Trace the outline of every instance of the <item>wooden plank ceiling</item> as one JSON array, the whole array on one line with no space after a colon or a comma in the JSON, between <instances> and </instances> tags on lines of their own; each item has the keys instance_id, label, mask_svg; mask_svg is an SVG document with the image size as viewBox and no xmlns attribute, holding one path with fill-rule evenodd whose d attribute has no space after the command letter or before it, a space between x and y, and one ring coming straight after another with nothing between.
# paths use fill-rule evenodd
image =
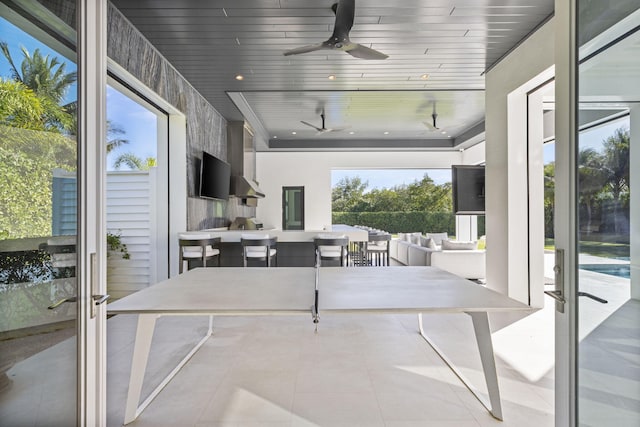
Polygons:
<instances>
[{"instance_id":1,"label":"wooden plank ceiling","mask_svg":"<svg viewBox=\"0 0 640 427\"><path fill-rule=\"evenodd\" d=\"M387 60L363 60L339 51L321 51L285 57L283 51L324 41L332 34L335 18L331 6L336 0L112 0L119 9L227 120L243 120L249 107L269 138L293 140L334 139L348 145L349 140L435 140L444 148L455 148L457 139L482 122L484 117L484 72L553 13L553 0L356 0L355 20L350 35L351 40L390 55ZM324 108L327 127L347 127L341 131L319 133L301 120L321 127L320 113ZM246 101L242 113L232 100L239 96ZM430 128L434 107L437 114L438 132ZM235 80L237 75L245 76L243 80Z\"/></svg>"}]
</instances>

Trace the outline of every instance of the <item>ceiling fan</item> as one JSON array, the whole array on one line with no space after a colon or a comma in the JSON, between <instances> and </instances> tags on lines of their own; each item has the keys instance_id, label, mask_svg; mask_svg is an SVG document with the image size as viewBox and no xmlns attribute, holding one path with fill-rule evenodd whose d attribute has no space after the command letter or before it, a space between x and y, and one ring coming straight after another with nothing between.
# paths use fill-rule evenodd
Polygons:
<instances>
[{"instance_id":1,"label":"ceiling fan","mask_svg":"<svg viewBox=\"0 0 640 427\"><path fill-rule=\"evenodd\" d=\"M433 111L431 116L432 120L432 123L428 121L424 121L423 123L429 130L433 132L442 130L437 126L437 119L438 115L436 111L436 105L434 101L433 106Z\"/></svg>"},{"instance_id":2,"label":"ceiling fan","mask_svg":"<svg viewBox=\"0 0 640 427\"><path fill-rule=\"evenodd\" d=\"M318 131L319 135L320 134L328 132L340 131L346 129L348 126L336 128L326 128L325 123L325 115L324 108L321 112L320 117L321 117L322 127L318 127L310 123L305 121L301 121L301 124L302 123L313 128Z\"/></svg>"},{"instance_id":3,"label":"ceiling fan","mask_svg":"<svg viewBox=\"0 0 640 427\"><path fill-rule=\"evenodd\" d=\"M388 55L362 45L350 41L349 37L349 33L353 25L355 13L355 0L341 0L331 6L336 17L333 34L329 39L321 43L297 48L283 52L285 56L301 54L325 49L332 50L341 50L357 58L369 60L382 60L388 58Z\"/></svg>"}]
</instances>

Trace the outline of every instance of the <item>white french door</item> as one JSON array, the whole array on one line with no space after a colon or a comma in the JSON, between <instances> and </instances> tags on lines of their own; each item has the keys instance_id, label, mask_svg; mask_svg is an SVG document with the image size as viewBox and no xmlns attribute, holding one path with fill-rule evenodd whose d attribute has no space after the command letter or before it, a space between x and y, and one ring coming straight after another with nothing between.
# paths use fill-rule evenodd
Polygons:
<instances>
[{"instance_id":1,"label":"white french door","mask_svg":"<svg viewBox=\"0 0 640 427\"><path fill-rule=\"evenodd\" d=\"M10 95L9 111L0 127L0 207L0 379L0 425L59 425L100 426L106 424L105 397L105 282L104 184L106 53L106 0L65 0L41 3L27 0L0 3L0 38L3 42L0 70L3 93Z\"/></svg>"},{"instance_id":2,"label":"white french door","mask_svg":"<svg viewBox=\"0 0 640 427\"><path fill-rule=\"evenodd\" d=\"M106 173L105 169L106 147L106 104L107 66L106 56L107 44L106 30L107 26L107 0L82 1L78 2L78 21L79 106L78 110L79 136L79 166L78 253L79 261L78 288L78 402L79 408L78 426L102 426L106 424L106 303L107 299L106 264Z\"/></svg>"},{"instance_id":3,"label":"white french door","mask_svg":"<svg viewBox=\"0 0 640 427\"><path fill-rule=\"evenodd\" d=\"M624 2L614 6L625 11L613 10L613 2L556 1L556 112L555 237L556 248L563 251L564 256L556 258L556 288L558 299L556 317L556 426L635 426L640 424L640 384L637 368L640 304L640 285L638 281L638 264L640 253L640 202L632 190L636 183L640 184L639 173L629 166L637 164L640 135L640 62L633 53L640 47L640 5Z\"/></svg>"}]
</instances>

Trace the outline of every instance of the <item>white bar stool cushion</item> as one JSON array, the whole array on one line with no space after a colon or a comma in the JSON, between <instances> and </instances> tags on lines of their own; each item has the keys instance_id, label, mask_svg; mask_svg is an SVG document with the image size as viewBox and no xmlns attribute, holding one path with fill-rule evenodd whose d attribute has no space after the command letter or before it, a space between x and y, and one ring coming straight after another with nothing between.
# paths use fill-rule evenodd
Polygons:
<instances>
[{"instance_id":1,"label":"white bar stool cushion","mask_svg":"<svg viewBox=\"0 0 640 427\"><path fill-rule=\"evenodd\" d=\"M182 246L183 258L202 258L202 250L200 246ZM208 239L212 237L209 233L179 233L179 239L186 240L197 240ZM220 250L216 248L215 249L208 245L206 248L206 257L218 255L220 254Z\"/></svg>"}]
</instances>

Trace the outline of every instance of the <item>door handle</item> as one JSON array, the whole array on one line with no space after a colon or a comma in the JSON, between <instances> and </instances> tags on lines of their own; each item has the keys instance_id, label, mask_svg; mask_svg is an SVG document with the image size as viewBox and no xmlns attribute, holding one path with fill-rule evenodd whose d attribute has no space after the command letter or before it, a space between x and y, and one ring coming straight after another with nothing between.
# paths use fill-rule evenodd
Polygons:
<instances>
[{"instance_id":1,"label":"door handle","mask_svg":"<svg viewBox=\"0 0 640 427\"><path fill-rule=\"evenodd\" d=\"M557 290L553 290L555 291L544 291L545 294L548 295L558 302L564 304L566 301L563 296L561 291Z\"/></svg>"},{"instance_id":2,"label":"door handle","mask_svg":"<svg viewBox=\"0 0 640 427\"><path fill-rule=\"evenodd\" d=\"M566 302L564 295L564 276L563 272L564 264L564 249L556 249L555 254L555 264L553 268L554 274L555 290L551 291L544 291L545 294L553 298L555 301L556 310L561 313L564 313L564 305Z\"/></svg>"},{"instance_id":3,"label":"door handle","mask_svg":"<svg viewBox=\"0 0 640 427\"><path fill-rule=\"evenodd\" d=\"M578 296L582 296L587 297L596 301L603 304L607 304L609 302L608 301L602 298L596 296L590 293L582 291L578 291Z\"/></svg>"},{"instance_id":4,"label":"door handle","mask_svg":"<svg viewBox=\"0 0 640 427\"><path fill-rule=\"evenodd\" d=\"M68 297L61 299L57 301L51 305L47 307L50 310L52 310L56 308L62 304L65 303L77 302L77 297L73 296L72 297Z\"/></svg>"},{"instance_id":5,"label":"door handle","mask_svg":"<svg viewBox=\"0 0 640 427\"><path fill-rule=\"evenodd\" d=\"M105 295L93 295L92 298L95 304L95 306L98 306L102 304L107 301L110 297L109 293Z\"/></svg>"}]
</instances>

